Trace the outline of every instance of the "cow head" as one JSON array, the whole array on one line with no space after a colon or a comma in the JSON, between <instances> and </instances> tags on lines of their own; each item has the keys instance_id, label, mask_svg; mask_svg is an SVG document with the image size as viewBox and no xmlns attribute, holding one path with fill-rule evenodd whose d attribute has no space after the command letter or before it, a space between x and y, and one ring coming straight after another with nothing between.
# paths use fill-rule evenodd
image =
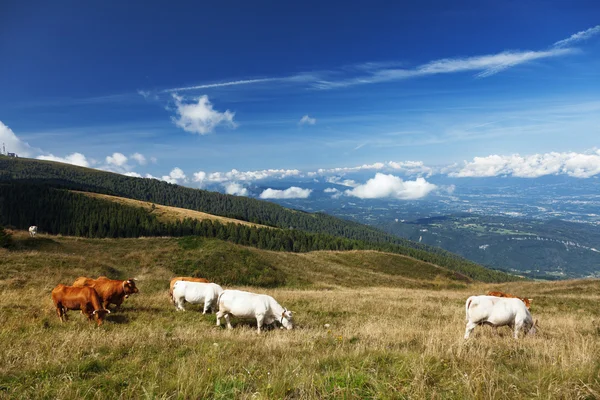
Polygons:
<instances>
[{"instance_id":1,"label":"cow head","mask_svg":"<svg viewBox=\"0 0 600 400\"><path fill-rule=\"evenodd\" d=\"M280 321L283 328L285 328L289 330L293 329L293 312L286 309L285 308L281 315L281 319Z\"/></svg>"},{"instance_id":2,"label":"cow head","mask_svg":"<svg viewBox=\"0 0 600 400\"><path fill-rule=\"evenodd\" d=\"M134 280L132 279L128 279L127 281L123 281L123 289L125 293L125 298L129 298L129 295L134 294L139 292L138 288L137 288Z\"/></svg>"},{"instance_id":3,"label":"cow head","mask_svg":"<svg viewBox=\"0 0 600 400\"><path fill-rule=\"evenodd\" d=\"M538 320L536 319L533 323L531 327L527 332L527 334L531 334L532 335L536 333L537 331L538 324Z\"/></svg>"},{"instance_id":4,"label":"cow head","mask_svg":"<svg viewBox=\"0 0 600 400\"><path fill-rule=\"evenodd\" d=\"M98 326L102 325L104 319L107 314L110 314L110 311L106 309L100 309L98 310L94 310L92 314L95 315L96 315L97 324Z\"/></svg>"},{"instance_id":5,"label":"cow head","mask_svg":"<svg viewBox=\"0 0 600 400\"><path fill-rule=\"evenodd\" d=\"M527 309L530 309L532 299L525 298L521 298L521 299L524 303Z\"/></svg>"}]
</instances>

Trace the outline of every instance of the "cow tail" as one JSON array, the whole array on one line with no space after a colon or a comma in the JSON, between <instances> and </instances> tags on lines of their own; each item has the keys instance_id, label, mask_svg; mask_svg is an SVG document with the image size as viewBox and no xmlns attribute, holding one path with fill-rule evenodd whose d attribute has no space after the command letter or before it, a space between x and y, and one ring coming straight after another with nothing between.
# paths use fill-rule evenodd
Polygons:
<instances>
[{"instance_id":1,"label":"cow tail","mask_svg":"<svg viewBox=\"0 0 600 400\"><path fill-rule=\"evenodd\" d=\"M472 301L472 297L469 297L467 300L465 310L466 313L465 316L467 322L469 319L468 313L469 309L470 306Z\"/></svg>"},{"instance_id":2,"label":"cow tail","mask_svg":"<svg viewBox=\"0 0 600 400\"><path fill-rule=\"evenodd\" d=\"M217 299L217 302L216 307L217 311L220 310L220 300L224 292L223 290L219 295Z\"/></svg>"}]
</instances>

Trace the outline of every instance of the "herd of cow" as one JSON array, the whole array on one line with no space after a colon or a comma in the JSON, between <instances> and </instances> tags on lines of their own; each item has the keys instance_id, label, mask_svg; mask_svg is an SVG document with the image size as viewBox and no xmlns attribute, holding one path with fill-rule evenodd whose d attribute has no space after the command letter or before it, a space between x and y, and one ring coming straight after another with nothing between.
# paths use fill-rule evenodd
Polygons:
<instances>
[{"instance_id":1,"label":"herd of cow","mask_svg":"<svg viewBox=\"0 0 600 400\"><path fill-rule=\"evenodd\" d=\"M220 320L224 317L228 328L231 329L230 316L241 318L256 318L259 333L264 325L270 325L276 321L280 323L282 328L293 329L293 313L281 306L272 296L236 290L223 290L222 287L203 278L183 277L176 277L171 280L169 294L172 301L178 311L184 311L184 302L195 304L204 303L203 314L215 309L217 326L220 326ZM52 291L52 299L61 322L65 322L67 318L66 311L71 310L80 310L91 322L95 316L98 327L102 324L106 315L110 313L109 305L114 304L117 310L129 295L139 292L134 280L112 280L104 276L94 279L83 277L77 278L71 287L59 283Z\"/></svg>"},{"instance_id":2,"label":"herd of cow","mask_svg":"<svg viewBox=\"0 0 600 400\"><path fill-rule=\"evenodd\" d=\"M175 277L170 282L169 296L178 311L185 311L184 303L203 304L203 314L216 310L216 324L220 327L220 321L224 316L228 328L231 329L230 316L256 319L259 333L264 325L269 325L277 321L284 328L293 329L293 313L283 307L271 296L235 290L225 290L220 286L203 278L183 277ZM98 327L110 311L109 305L114 304L117 310L125 299L139 291L134 280L112 280L101 275L96 279L81 277L75 280L72 286L58 285L52 290L52 299L61 322L67 319L66 310L80 310L91 322L95 316ZM534 322L529 311L531 299L521 298L501 292L490 292L486 295L468 297L465 306L467 324L464 338L468 339L474 328L479 325L490 325L494 327L508 326L514 329L514 337L518 338L519 332L535 334L537 321Z\"/></svg>"}]
</instances>

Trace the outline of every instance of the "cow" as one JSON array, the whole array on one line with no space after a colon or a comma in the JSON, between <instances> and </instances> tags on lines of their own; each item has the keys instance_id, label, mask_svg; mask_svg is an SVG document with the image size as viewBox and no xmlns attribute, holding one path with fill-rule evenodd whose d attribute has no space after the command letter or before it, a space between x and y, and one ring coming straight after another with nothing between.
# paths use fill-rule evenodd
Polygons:
<instances>
[{"instance_id":1,"label":"cow","mask_svg":"<svg viewBox=\"0 0 600 400\"><path fill-rule=\"evenodd\" d=\"M81 277L77 278L72 286L81 287L87 286L95 288L103 303L105 309L111 304L115 304L117 310L126 298L127 298L132 294L139 292L134 279L122 280L113 280L103 276L101 276L96 279Z\"/></svg>"},{"instance_id":2,"label":"cow","mask_svg":"<svg viewBox=\"0 0 600 400\"><path fill-rule=\"evenodd\" d=\"M532 316L523 302L517 298L504 298L492 296L481 296L472 296L468 298L465 305L467 325L464 338L468 339L470 334L477 325L490 325L494 327L504 326L508 326L514 329L514 338L518 340L518 335L521 330L526 334L535 334L537 322L533 322Z\"/></svg>"},{"instance_id":3,"label":"cow","mask_svg":"<svg viewBox=\"0 0 600 400\"><path fill-rule=\"evenodd\" d=\"M102 325L105 315L111 312L103 307L99 296L93 287L77 287L58 284L52 291L51 296L57 312L59 319L63 322L67 321L67 310L81 310L82 315L87 316L88 320L91 321L95 315L98 326Z\"/></svg>"},{"instance_id":4,"label":"cow","mask_svg":"<svg viewBox=\"0 0 600 400\"><path fill-rule=\"evenodd\" d=\"M508 298L517 298L524 302L525 305L529 310L533 299L525 298L521 298L517 296L499 291L490 291L486 294L489 296L501 297Z\"/></svg>"},{"instance_id":5,"label":"cow","mask_svg":"<svg viewBox=\"0 0 600 400\"><path fill-rule=\"evenodd\" d=\"M177 311L185 311L183 305L186 301L193 304L197 304L204 303L203 314L205 314L211 310L215 310L219 296L223 291L222 287L214 283L195 282L183 281L176 281L173 290L173 298Z\"/></svg>"},{"instance_id":6,"label":"cow","mask_svg":"<svg viewBox=\"0 0 600 400\"><path fill-rule=\"evenodd\" d=\"M170 282L169 297L175 305L175 301L173 297L173 288L176 282L181 280L182 281L198 282L209 283L208 279L203 278L185 277L174 277L176 278L172 278Z\"/></svg>"},{"instance_id":7,"label":"cow","mask_svg":"<svg viewBox=\"0 0 600 400\"><path fill-rule=\"evenodd\" d=\"M30 237L35 237L37 233L37 226L30 226L28 230L29 231Z\"/></svg>"},{"instance_id":8,"label":"cow","mask_svg":"<svg viewBox=\"0 0 600 400\"><path fill-rule=\"evenodd\" d=\"M218 300L218 306L219 310L216 316L216 325L220 327L220 318L224 317L226 321L228 329L232 329L230 321L230 315L241 318L255 318L257 322L258 333L261 333L261 328L264 324L269 325L277 320L282 326L282 328L293 329L293 316L292 312L281 306L273 297L263 294L258 294L237 290L224 290Z\"/></svg>"}]
</instances>

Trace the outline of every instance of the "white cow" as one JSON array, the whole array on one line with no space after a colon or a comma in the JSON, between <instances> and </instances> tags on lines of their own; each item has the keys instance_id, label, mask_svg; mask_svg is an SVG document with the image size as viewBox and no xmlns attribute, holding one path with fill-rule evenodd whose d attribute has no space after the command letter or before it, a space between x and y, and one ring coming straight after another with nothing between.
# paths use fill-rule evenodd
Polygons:
<instances>
[{"instance_id":1,"label":"white cow","mask_svg":"<svg viewBox=\"0 0 600 400\"><path fill-rule=\"evenodd\" d=\"M281 306L273 297L263 294L258 294L236 290L224 290L218 299L219 309L216 315L216 324L220 327L220 318L225 317L228 329L232 329L230 321L230 315L241 318L256 318L258 330L260 334L263 324L271 324L275 321L281 322L282 328L293 329L292 312Z\"/></svg>"},{"instance_id":2,"label":"white cow","mask_svg":"<svg viewBox=\"0 0 600 400\"><path fill-rule=\"evenodd\" d=\"M194 304L204 303L203 314L206 314L210 309L214 310L219 296L223 291L222 287L214 283L208 283L184 281L176 281L173 290L173 299L177 310L185 311L183 305L185 301Z\"/></svg>"},{"instance_id":3,"label":"white cow","mask_svg":"<svg viewBox=\"0 0 600 400\"><path fill-rule=\"evenodd\" d=\"M30 226L29 229L29 233L31 237L34 237L37 233L37 226Z\"/></svg>"},{"instance_id":4,"label":"white cow","mask_svg":"<svg viewBox=\"0 0 600 400\"><path fill-rule=\"evenodd\" d=\"M467 324L464 338L468 339L470 334L477 325L490 325L494 327L504 326L508 326L514 329L514 338L517 339L519 331L523 330L525 334L534 334L536 331L536 326L529 311L523 302L517 298L504 298L492 296L485 296L472 296L468 298L465 304Z\"/></svg>"}]
</instances>

